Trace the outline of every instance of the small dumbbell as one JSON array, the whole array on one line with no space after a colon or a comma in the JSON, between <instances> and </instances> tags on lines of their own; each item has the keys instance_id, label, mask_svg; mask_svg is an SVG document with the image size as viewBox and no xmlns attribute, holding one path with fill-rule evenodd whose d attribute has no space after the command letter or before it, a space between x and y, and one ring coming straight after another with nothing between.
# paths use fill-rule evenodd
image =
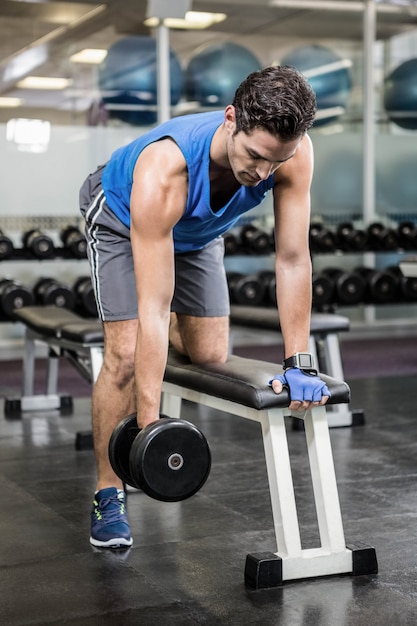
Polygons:
<instances>
[{"instance_id":1,"label":"small dumbbell","mask_svg":"<svg viewBox=\"0 0 417 626\"><path fill-rule=\"evenodd\" d=\"M75 307L85 314L91 317L97 317L97 307L93 288L90 276L80 276L75 282L72 288L75 296Z\"/></svg>"},{"instance_id":2,"label":"small dumbbell","mask_svg":"<svg viewBox=\"0 0 417 626\"><path fill-rule=\"evenodd\" d=\"M34 284L33 290L36 304L47 305L54 305L63 308L72 310L75 305L75 296L71 287L61 283L53 278L41 278Z\"/></svg>"},{"instance_id":3,"label":"small dumbbell","mask_svg":"<svg viewBox=\"0 0 417 626\"><path fill-rule=\"evenodd\" d=\"M30 306L34 304L34 296L32 290L28 287L15 280L5 278L0 281L0 305L1 313L8 319L14 319L13 312L15 309L19 309L25 306Z\"/></svg>"},{"instance_id":4,"label":"small dumbbell","mask_svg":"<svg viewBox=\"0 0 417 626\"><path fill-rule=\"evenodd\" d=\"M316 309L320 310L327 305L331 304L333 300L334 287L333 283L328 276L321 272L317 273L313 273L312 280L312 306Z\"/></svg>"},{"instance_id":5,"label":"small dumbbell","mask_svg":"<svg viewBox=\"0 0 417 626\"><path fill-rule=\"evenodd\" d=\"M258 280L263 287L264 293L264 301L266 305L275 305L275 307L277 303L276 292L276 275L274 271L269 270L265 270L258 273L257 276Z\"/></svg>"},{"instance_id":6,"label":"small dumbbell","mask_svg":"<svg viewBox=\"0 0 417 626\"><path fill-rule=\"evenodd\" d=\"M407 302L417 302L417 276L404 276L399 266L388 266L385 271L393 274L398 282L399 287L399 291L403 299Z\"/></svg>"},{"instance_id":7,"label":"small dumbbell","mask_svg":"<svg viewBox=\"0 0 417 626\"><path fill-rule=\"evenodd\" d=\"M158 420L141 429L137 427L136 414L132 414L118 424L111 435L108 449L110 462L114 471L125 484L142 490L155 499L168 502L180 501L192 496L201 488L208 478L211 467L211 452L206 438L196 426L187 421L163 416Z\"/></svg>"},{"instance_id":8,"label":"small dumbbell","mask_svg":"<svg viewBox=\"0 0 417 626\"><path fill-rule=\"evenodd\" d=\"M235 255L239 252L240 248L240 242L238 237L236 233L232 231L228 231L223 236L225 252L225 256Z\"/></svg>"},{"instance_id":9,"label":"small dumbbell","mask_svg":"<svg viewBox=\"0 0 417 626\"><path fill-rule=\"evenodd\" d=\"M374 222L367 227L368 247L369 251L393 251L398 249L398 238L396 232L391 228L385 227L382 223Z\"/></svg>"},{"instance_id":10,"label":"small dumbbell","mask_svg":"<svg viewBox=\"0 0 417 626\"><path fill-rule=\"evenodd\" d=\"M348 305L355 305L363 302L366 289L366 281L361 275L355 272L346 271L339 268L327 268L322 271L333 283L333 300L339 304Z\"/></svg>"},{"instance_id":11,"label":"small dumbbell","mask_svg":"<svg viewBox=\"0 0 417 626\"><path fill-rule=\"evenodd\" d=\"M383 270L379 270L367 267L358 267L355 271L366 280L365 302L373 304L380 304L396 302L399 298L399 284L398 277L391 272Z\"/></svg>"},{"instance_id":12,"label":"small dumbbell","mask_svg":"<svg viewBox=\"0 0 417 626\"><path fill-rule=\"evenodd\" d=\"M54 244L51 238L37 229L31 229L23 234L22 239L22 243L25 249L27 250L37 258L44 259L52 257L54 253Z\"/></svg>"},{"instance_id":13,"label":"small dumbbell","mask_svg":"<svg viewBox=\"0 0 417 626\"><path fill-rule=\"evenodd\" d=\"M417 250L417 229L414 223L409 221L405 221L398 224L397 231L398 243L399 247L405 250Z\"/></svg>"},{"instance_id":14,"label":"small dumbbell","mask_svg":"<svg viewBox=\"0 0 417 626\"><path fill-rule=\"evenodd\" d=\"M14 250L14 246L12 240L8 237L6 236L2 230L0 230L0 260L4 260L9 258L12 254Z\"/></svg>"},{"instance_id":15,"label":"small dumbbell","mask_svg":"<svg viewBox=\"0 0 417 626\"><path fill-rule=\"evenodd\" d=\"M240 238L242 246L246 251L261 255L270 253L271 251L270 235L252 224L249 224L242 227L240 231Z\"/></svg>"},{"instance_id":16,"label":"small dumbbell","mask_svg":"<svg viewBox=\"0 0 417 626\"><path fill-rule=\"evenodd\" d=\"M237 304L249 306L257 306L261 304L264 298L264 288L257 275L245 275L238 273L229 273L227 276L230 299L233 304Z\"/></svg>"},{"instance_id":17,"label":"small dumbbell","mask_svg":"<svg viewBox=\"0 0 417 626\"><path fill-rule=\"evenodd\" d=\"M70 252L73 257L81 259L86 258L87 254L87 246L85 237L79 229L75 226L68 226L60 232L60 238L65 248Z\"/></svg>"},{"instance_id":18,"label":"small dumbbell","mask_svg":"<svg viewBox=\"0 0 417 626\"><path fill-rule=\"evenodd\" d=\"M367 233L363 230L355 228L352 223L344 222L338 226L336 230L337 246L341 250L346 252L365 251L367 248L368 240Z\"/></svg>"},{"instance_id":19,"label":"small dumbbell","mask_svg":"<svg viewBox=\"0 0 417 626\"><path fill-rule=\"evenodd\" d=\"M311 223L309 231L309 244L312 253L325 253L334 252L336 248L336 237L334 232L320 223Z\"/></svg>"}]
</instances>

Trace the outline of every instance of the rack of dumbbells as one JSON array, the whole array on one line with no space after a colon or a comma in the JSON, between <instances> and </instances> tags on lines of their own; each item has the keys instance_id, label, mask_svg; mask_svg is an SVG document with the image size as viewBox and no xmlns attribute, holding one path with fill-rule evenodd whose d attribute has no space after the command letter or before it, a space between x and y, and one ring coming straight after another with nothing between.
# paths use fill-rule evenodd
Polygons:
<instances>
[{"instance_id":1,"label":"rack of dumbbells","mask_svg":"<svg viewBox=\"0 0 417 626\"><path fill-rule=\"evenodd\" d=\"M94 295L89 274L86 250L86 243L81 224L72 216L67 217L5 217L0 220L0 322L14 322L13 310L36 304L43 305L53 305L72 310L85 317L97 317ZM70 264L72 269L67 269Z\"/></svg>"},{"instance_id":2,"label":"rack of dumbbells","mask_svg":"<svg viewBox=\"0 0 417 626\"><path fill-rule=\"evenodd\" d=\"M312 286L313 290L313 309L318 312L331 312L342 307L417 303L417 277L404 277L398 264L403 256L417 251L417 226L412 220L388 226L382 221L375 221L362 228L353 223L347 222L332 226L313 220L310 227L310 246L313 262ZM227 273L231 302L235 304L257 306L276 306L274 269L270 259L274 250L274 237L270 230L251 222L231 231L224 236ZM263 268L251 261L258 256L268 259ZM255 271L239 271L239 258L243 267L258 267Z\"/></svg>"}]
</instances>

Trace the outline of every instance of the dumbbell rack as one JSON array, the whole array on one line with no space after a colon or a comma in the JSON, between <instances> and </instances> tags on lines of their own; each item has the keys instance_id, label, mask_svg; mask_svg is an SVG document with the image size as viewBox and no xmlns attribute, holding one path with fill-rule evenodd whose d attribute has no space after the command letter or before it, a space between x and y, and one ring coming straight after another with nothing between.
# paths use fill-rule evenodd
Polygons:
<instances>
[{"instance_id":1,"label":"dumbbell rack","mask_svg":"<svg viewBox=\"0 0 417 626\"><path fill-rule=\"evenodd\" d=\"M5 278L17 280L26 285L35 283L36 279L48 276L67 283L71 283L82 274L89 274L89 268L87 259L78 259L66 248L59 239L59 233L69 225L78 227L81 232L83 231L83 221L76 211L71 215L19 216L3 216L0 220L0 230L13 241L14 247L12 254L7 258L0 260L0 278ZM23 329L4 316L0 316L0 342L3 352L3 358L18 358L21 353L21 341L23 337ZM24 248L22 242L23 233L33 229L41 231L52 238L54 243L54 249L51 257L44 259L37 258L29 251Z\"/></svg>"},{"instance_id":2,"label":"dumbbell rack","mask_svg":"<svg viewBox=\"0 0 417 626\"><path fill-rule=\"evenodd\" d=\"M372 249L358 250L343 249L337 245L337 239L334 235L335 229L322 223L317 216L312 219L312 223L317 225L330 233L327 239L323 235L323 242L330 244L331 240L335 245L335 249L319 250L316 245L312 250L313 272L321 277L320 272L330 265L341 269L347 272L356 266L364 266L384 270L386 266L399 265L403 258L417 253L408 248L400 247L400 241L396 250L386 250L378 249L376 244ZM403 324L416 318L417 314L417 302L404 299L393 302L362 301L353 305L335 302L326 307L315 307L315 311L330 312L337 312L346 316L353 321L358 322L359 327L363 325L367 327L374 324L376 320L390 320L400 318ZM226 270L232 274L237 273L251 275L266 271L274 271L274 254L257 255L250 253L246 254L238 253L225 256ZM268 219L258 220L260 230L268 230ZM398 260L385 263L383 260L391 257L398 257Z\"/></svg>"}]
</instances>

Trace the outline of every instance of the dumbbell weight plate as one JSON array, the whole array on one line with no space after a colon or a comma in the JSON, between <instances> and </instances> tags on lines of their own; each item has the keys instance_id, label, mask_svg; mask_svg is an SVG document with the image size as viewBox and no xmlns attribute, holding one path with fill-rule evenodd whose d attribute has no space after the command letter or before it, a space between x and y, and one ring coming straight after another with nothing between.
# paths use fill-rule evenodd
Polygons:
<instances>
[{"instance_id":1,"label":"dumbbell weight plate","mask_svg":"<svg viewBox=\"0 0 417 626\"><path fill-rule=\"evenodd\" d=\"M150 424L140 431L132 445L130 453L130 474L135 483L146 493L155 499L168 502L181 501L194 495L203 485L207 480L211 467L211 455L208 443L204 435L196 426L185 420L166 417Z\"/></svg>"},{"instance_id":2,"label":"dumbbell weight plate","mask_svg":"<svg viewBox=\"0 0 417 626\"><path fill-rule=\"evenodd\" d=\"M133 442L139 431L136 419L136 412L125 418L117 425L112 434L109 443L109 457L111 465L115 473L124 483L136 488L137 487L130 473L129 464L129 458Z\"/></svg>"}]
</instances>

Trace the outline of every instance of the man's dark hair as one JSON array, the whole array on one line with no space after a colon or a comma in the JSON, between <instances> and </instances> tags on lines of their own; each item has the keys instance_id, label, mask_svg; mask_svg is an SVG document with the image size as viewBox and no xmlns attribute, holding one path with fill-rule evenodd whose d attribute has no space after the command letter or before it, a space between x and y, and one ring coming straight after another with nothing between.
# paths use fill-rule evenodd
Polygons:
<instances>
[{"instance_id":1,"label":"man's dark hair","mask_svg":"<svg viewBox=\"0 0 417 626\"><path fill-rule=\"evenodd\" d=\"M233 102L236 113L236 133L242 131L248 134L256 128L261 128L284 141L291 141L304 135L314 122L316 110L316 97L313 90L303 75L293 67L285 66L273 66L251 73L241 84L236 91Z\"/></svg>"}]
</instances>

